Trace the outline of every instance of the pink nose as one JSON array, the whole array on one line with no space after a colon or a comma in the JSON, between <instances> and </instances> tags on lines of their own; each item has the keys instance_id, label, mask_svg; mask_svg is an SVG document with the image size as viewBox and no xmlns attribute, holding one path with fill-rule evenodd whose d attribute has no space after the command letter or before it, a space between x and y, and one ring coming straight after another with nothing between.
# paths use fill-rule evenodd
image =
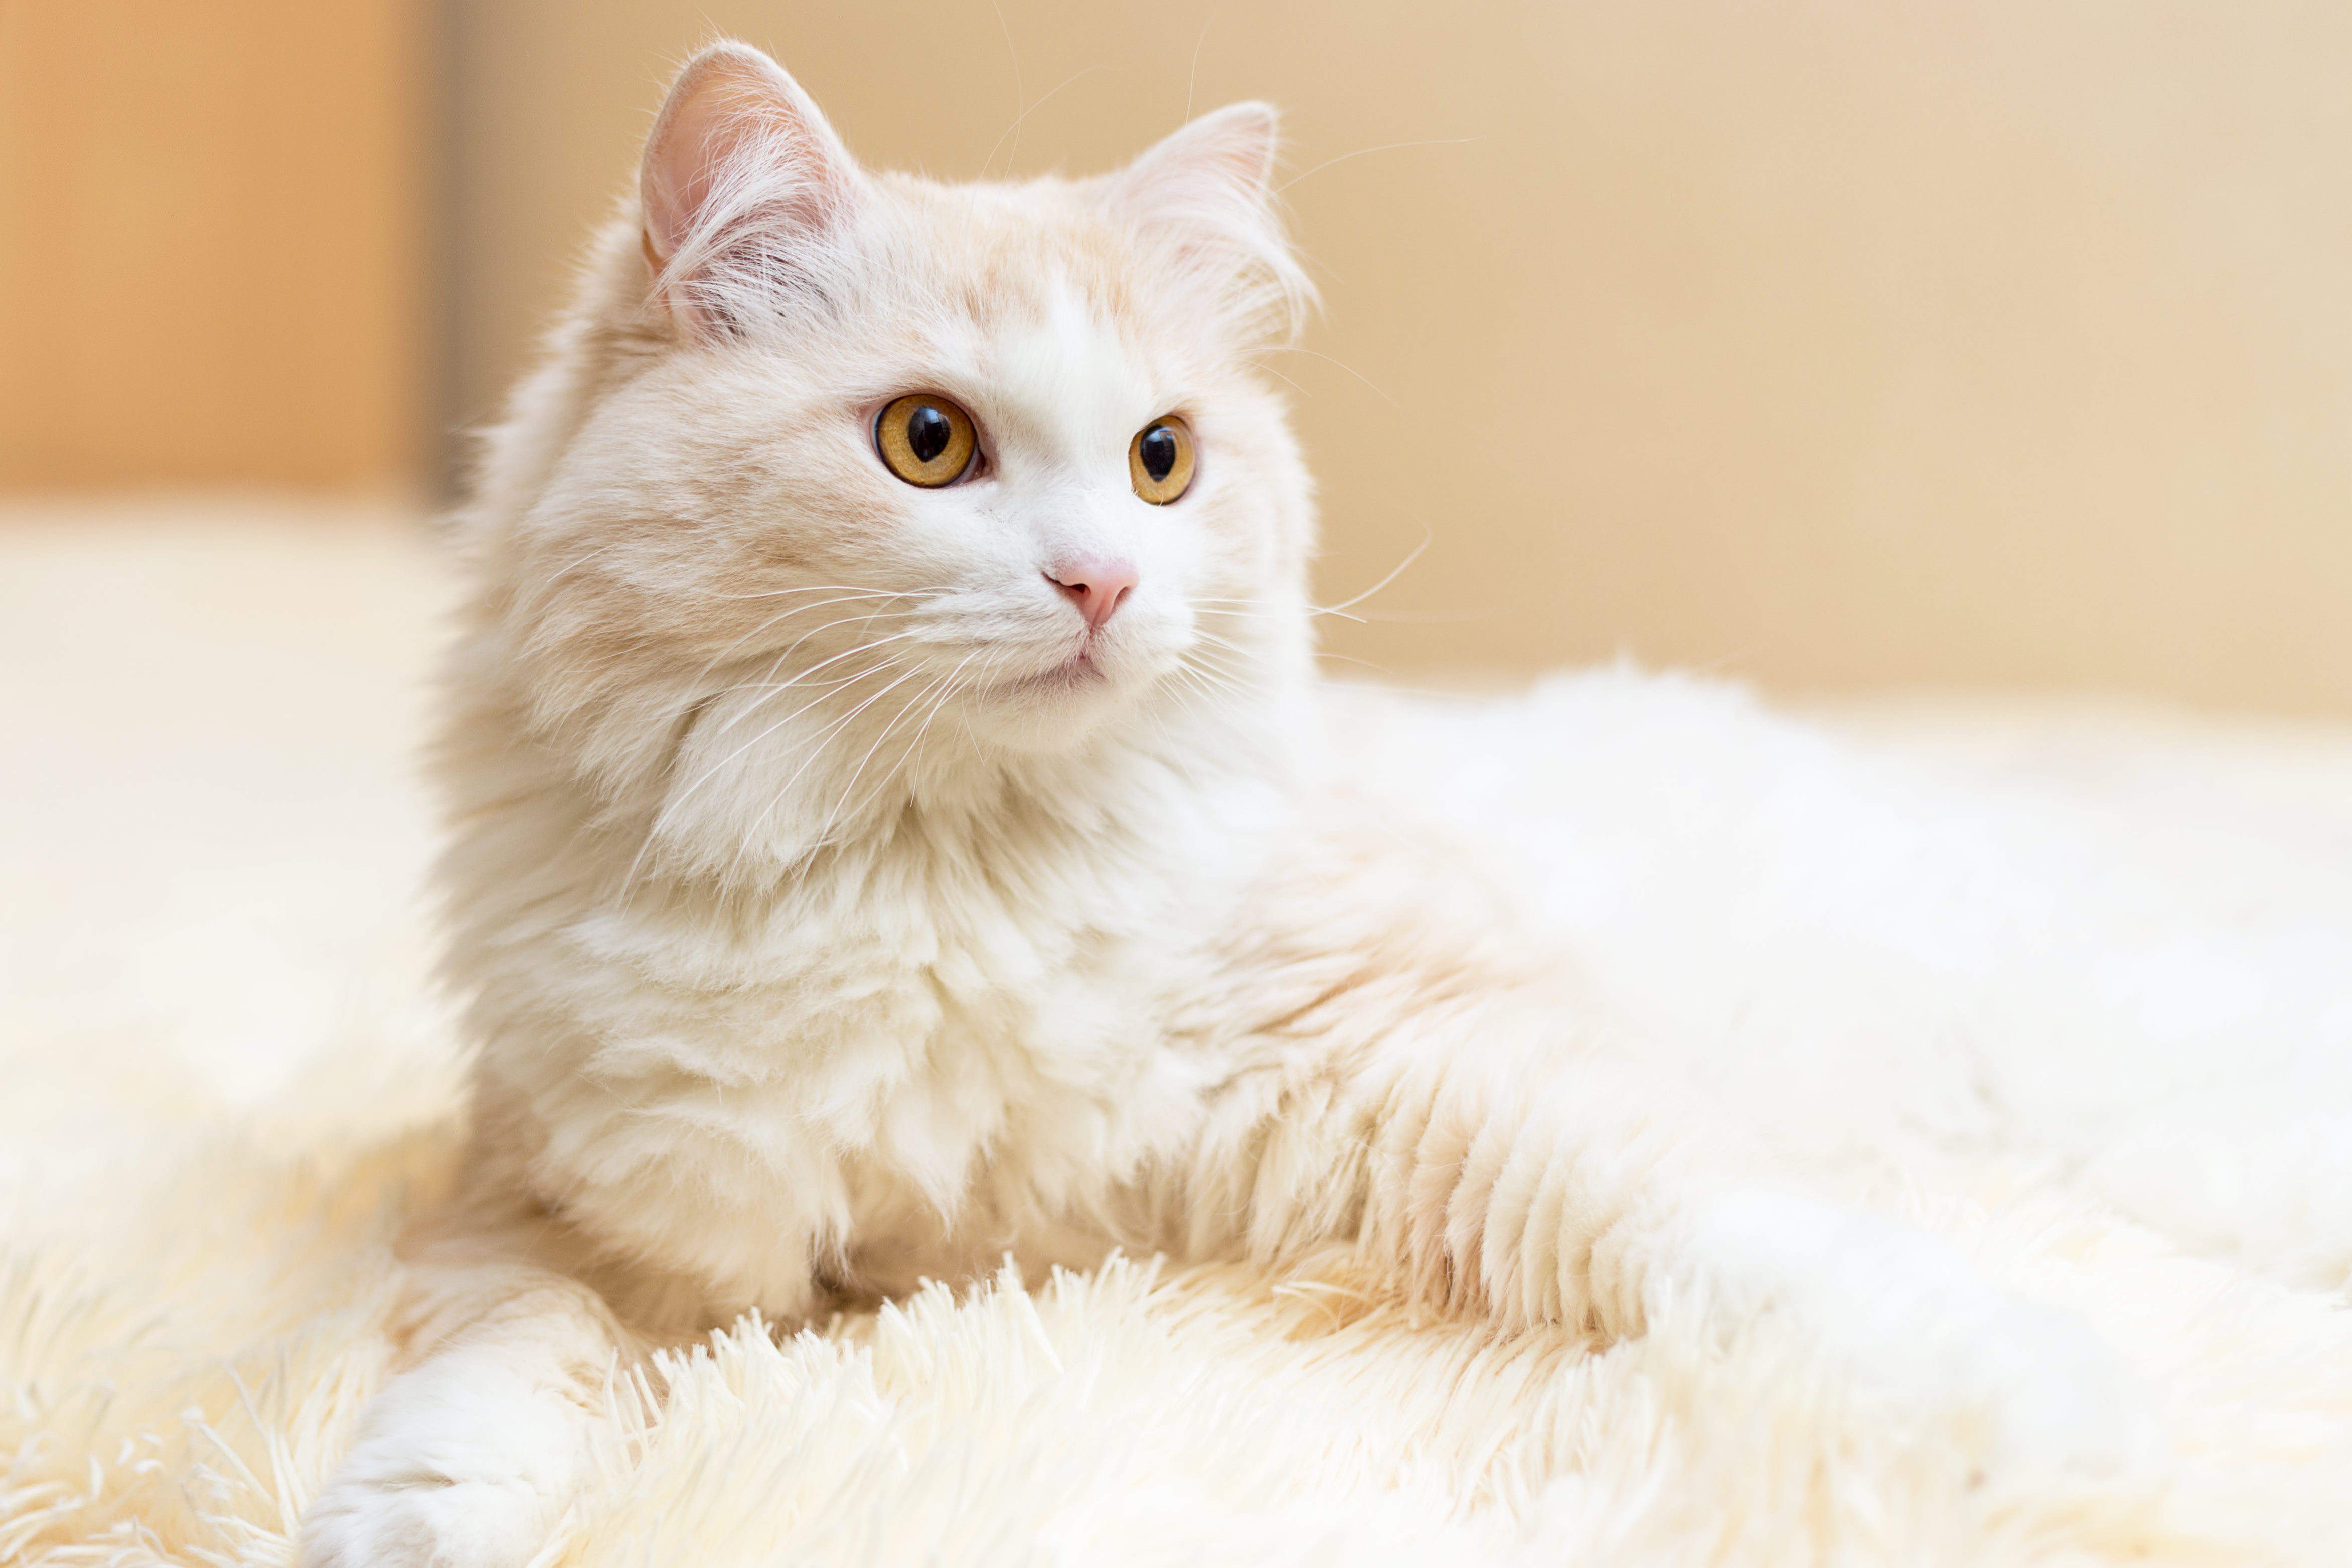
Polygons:
<instances>
[{"instance_id":1,"label":"pink nose","mask_svg":"<svg viewBox=\"0 0 2352 1568\"><path fill-rule=\"evenodd\" d=\"M1098 629L1108 620L1138 582L1138 573L1130 563L1093 557L1073 558L1045 574L1075 605L1091 629Z\"/></svg>"}]
</instances>

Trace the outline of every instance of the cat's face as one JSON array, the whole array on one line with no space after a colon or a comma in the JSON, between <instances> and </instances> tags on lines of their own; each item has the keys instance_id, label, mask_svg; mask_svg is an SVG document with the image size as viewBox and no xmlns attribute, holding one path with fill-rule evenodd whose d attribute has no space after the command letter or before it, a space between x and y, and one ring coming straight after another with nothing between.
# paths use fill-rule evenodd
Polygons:
<instances>
[{"instance_id":1,"label":"cat's face","mask_svg":"<svg viewBox=\"0 0 2352 1568\"><path fill-rule=\"evenodd\" d=\"M1266 211L1272 117L1248 106L1194 124L1127 171L1094 182L952 187L858 170L796 88L762 56L734 47L705 55L681 78L646 152L643 252L583 342L610 350L601 388L520 527L521 594L542 709L587 710L606 752L640 752L666 722L678 785L730 800L785 787L795 768L838 784L845 758L902 770L922 747L1061 752L1293 668L1304 645L1303 577L1312 523L1306 479L1282 411L1250 359L1297 303L1296 270Z\"/></svg>"}]
</instances>

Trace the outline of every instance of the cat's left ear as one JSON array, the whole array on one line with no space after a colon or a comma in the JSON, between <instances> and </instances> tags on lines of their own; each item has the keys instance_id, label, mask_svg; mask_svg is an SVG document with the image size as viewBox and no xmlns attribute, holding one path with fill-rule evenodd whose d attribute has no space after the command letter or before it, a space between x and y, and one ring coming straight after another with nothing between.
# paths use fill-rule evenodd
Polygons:
<instances>
[{"instance_id":1,"label":"cat's left ear","mask_svg":"<svg viewBox=\"0 0 2352 1568\"><path fill-rule=\"evenodd\" d=\"M1270 105L1255 101L1234 104L1199 118L1171 134L1107 181L1108 200L1173 265L1183 281L1201 287L1245 315L1250 329L1277 335L1296 333L1312 300L1312 289L1284 231L1273 179L1280 143L1278 112Z\"/></svg>"},{"instance_id":2,"label":"cat's left ear","mask_svg":"<svg viewBox=\"0 0 2352 1568\"><path fill-rule=\"evenodd\" d=\"M676 78L646 143L640 172L644 248L655 288L690 331L724 325L733 286L770 284L807 273L828 233L840 226L855 205L862 178L856 164L812 100L771 57L749 45L730 41L711 45L694 57Z\"/></svg>"}]
</instances>

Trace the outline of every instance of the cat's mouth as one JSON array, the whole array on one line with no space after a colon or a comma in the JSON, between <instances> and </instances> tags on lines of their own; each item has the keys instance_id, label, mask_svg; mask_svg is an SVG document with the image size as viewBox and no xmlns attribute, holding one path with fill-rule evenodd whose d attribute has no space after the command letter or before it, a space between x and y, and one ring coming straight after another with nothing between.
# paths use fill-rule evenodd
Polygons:
<instances>
[{"instance_id":1,"label":"cat's mouth","mask_svg":"<svg viewBox=\"0 0 2352 1568\"><path fill-rule=\"evenodd\" d=\"M1094 641L1090 638L1074 653L1059 664L1043 671L1021 678L1013 683L1013 689L1030 694L1055 694L1099 685L1109 679L1096 658Z\"/></svg>"},{"instance_id":2,"label":"cat's mouth","mask_svg":"<svg viewBox=\"0 0 2352 1568\"><path fill-rule=\"evenodd\" d=\"M1133 685L1138 674L1124 650L1118 658L1106 660L1102 647L1091 637L1055 665L992 682L967 715L986 737L1022 752L1055 752L1074 745L1120 708L1124 692Z\"/></svg>"}]
</instances>

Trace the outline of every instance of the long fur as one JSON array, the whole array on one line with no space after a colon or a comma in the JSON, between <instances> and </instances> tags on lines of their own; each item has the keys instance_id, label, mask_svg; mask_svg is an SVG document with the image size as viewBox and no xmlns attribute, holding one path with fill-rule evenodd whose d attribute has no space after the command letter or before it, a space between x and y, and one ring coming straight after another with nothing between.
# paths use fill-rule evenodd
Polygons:
<instances>
[{"instance_id":1,"label":"long fur","mask_svg":"<svg viewBox=\"0 0 2352 1568\"><path fill-rule=\"evenodd\" d=\"M1339 1247L1377 1288L1421 1309L1623 1342L1683 1313L1728 1340L1769 1320L1833 1377L1890 1401L1982 1464L2108 1474L2147 1460L2151 1430L2109 1345L2072 1315L2002 1289L1871 1198L1868 1154L1804 1133L1801 1085L1984 1009L1997 1040L2032 1039L2036 1019L2004 1012L2003 965L2071 934L1941 837L2031 866L2033 830L1892 795L1768 732L1718 758L1709 743L1756 722L1707 693L1644 692L1685 719L1692 774L1664 769L1648 822L1692 847L1734 832L1784 835L1788 873L1712 904L1610 883L1612 846L1580 837L1577 737L1607 728L1609 686L1538 696L1476 721L1345 705L1314 681L1305 577L1313 524L1304 465L1252 355L1294 322L1303 289L1272 213L1273 118L1251 106L1208 117L1113 176L959 188L860 170L791 80L756 52L721 45L687 68L649 142L640 200L600 238L576 309L497 435L460 537L473 586L451 662L437 771L448 800L449 966L478 1054L473 1146L460 1196L415 1238L407 1372L379 1398L305 1537L311 1563L524 1562L591 1473L588 1415L613 1375L660 1376L655 1352L754 1311L782 1325L995 1266L1093 1265L1117 1247L1283 1266ZM901 484L874 456L872 410L914 390L957 399L983 430L980 477L937 491ZM1201 477L1182 501L1153 508L1129 491L1128 440L1171 412L1197 434ZM1135 568L1139 587L1097 633L1054 586L1060 562L1109 555ZM1759 1014L1694 1020L1655 965L1716 960ZM1761 952L1788 958L1848 1016L1778 1018ZM1762 806L1718 822L1704 769L1761 765ZM1982 1096L2031 1095L2032 1066L1995 1053L1955 1067ZM1787 923L1782 939L1629 948L1738 917ZM2136 996L2124 1015L2164 1046L2210 1043ZM2171 999L2212 999L2229 955L2217 939ZM2342 983L2315 994L2314 1045L2345 1040ZM1842 820L1769 790L1831 783Z\"/></svg>"},{"instance_id":2,"label":"long fur","mask_svg":"<svg viewBox=\"0 0 2352 1568\"><path fill-rule=\"evenodd\" d=\"M2341 1564L2352 1549L2352 1313L2318 1251L2327 1211L2276 1202L2314 1163L2338 1063L2283 1059L2318 1026L2293 974L2346 949L2352 922L2352 733L2022 712L1913 719L1920 744L1860 746L1701 685L1606 670L1551 684L1530 704L1349 702L1392 746L1349 768L1405 783L1450 775L1445 799L1522 788L1543 799L1589 902L1590 969L1684 1009L1663 1047L1757 1066L1721 1095L1784 1135L1882 1168L1889 1212L1952 1237L1986 1279L2079 1310L2117 1348L2160 1423L2163 1460L2110 1478L1979 1470L1969 1447L1832 1384L1786 1321L1759 1313L1728 1340L1685 1310L1600 1352L1566 1323L1498 1336L1480 1316L1430 1310L1354 1270L1346 1246L1293 1265L1117 1263L1076 1276L929 1289L785 1334L751 1318L663 1360L657 1402L620 1374L590 1391L585 1488L548 1528L548 1560L570 1563L1084 1564L1514 1563ZM410 782L415 690L446 586L412 527L362 529L343 507L150 501L10 506L0 548L0 689L33 739L0 782L16 832L0 892L0 1559L32 1563L284 1563L372 1396L397 1370L412 1283L391 1242L456 1179L465 1118L463 1072L423 978L431 941L405 899L435 834ZM2102 1092L2063 1131L2130 1157L2023 1161L2054 1119L2011 1115L1958 1064L2004 1053L1991 1017L1909 1004L1908 1050L1850 1001L1898 945L1930 953L1958 941L1943 880L1963 858L2045 912L2017 944L1970 959L2049 1003L2038 1049ZM2226 935L2261 992L2205 1011L2235 1037L2217 1086L2172 1078L2079 999L2084 952L2113 975L2140 932L2190 956ZM1525 773L1475 786L1442 759L1526 742ZM1853 1027L1834 1071L1789 1047L1842 1018ZM1841 890L1856 823L1878 866L1868 900ZM2123 886L2161 922L2096 908ZM1460 802L1472 817L1519 815L1492 795ZM2077 934L2035 961L2047 928Z\"/></svg>"}]
</instances>

